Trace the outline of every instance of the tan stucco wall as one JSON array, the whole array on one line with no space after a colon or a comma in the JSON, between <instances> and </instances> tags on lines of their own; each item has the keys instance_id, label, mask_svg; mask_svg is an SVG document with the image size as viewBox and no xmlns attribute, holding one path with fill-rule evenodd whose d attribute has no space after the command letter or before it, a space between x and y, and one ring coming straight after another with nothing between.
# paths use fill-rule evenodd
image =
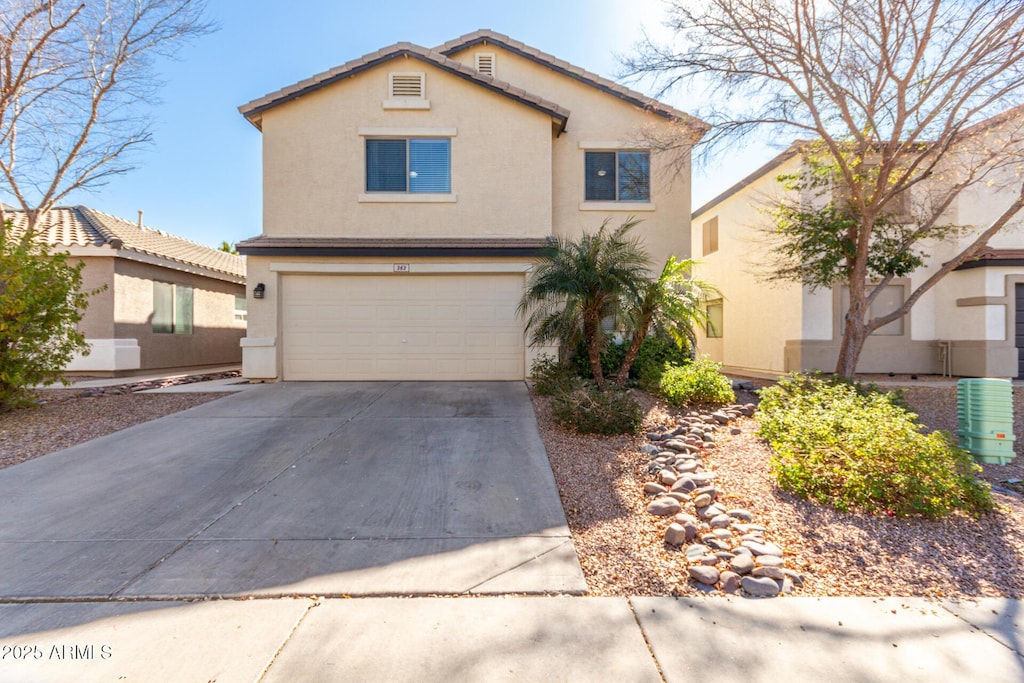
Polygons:
<instances>
[{"instance_id":1,"label":"tan stucco wall","mask_svg":"<svg viewBox=\"0 0 1024 683\"><path fill-rule=\"evenodd\" d=\"M496 53L495 68L496 77L557 103L571 111L567 130L553 141L551 164L553 180L553 221L556 234L572 237L595 230L607 219L616 226L632 215L643 220L634 233L642 237L657 269L672 255L682 258L689 257L689 223L691 192L689 148L680 156L675 152L651 153L651 201L647 207L624 203L618 210L608 210L606 203L592 210L581 210L584 198L584 143L613 143L607 147L602 144L595 148L641 149L648 145L641 138L656 130L663 138L668 130L676 130L678 126L657 115L645 112L628 103L491 44L482 44L454 54L453 58L470 65L475 63L474 55L480 52Z\"/></svg>"},{"instance_id":2,"label":"tan stucco wall","mask_svg":"<svg viewBox=\"0 0 1024 683\"><path fill-rule=\"evenodd\" d=\"M343 237L545 237L553 234L573 237L598 228L606 219L616 226L632 215L644 220L635 231L652 257L652 270L659 270L668 256L689 257L690 170L688 148L682 160L651 154L651 203L615 205L584 203L584 157L586 149L639 149L643 130L649 126L665 130L678 125L507 52L487 46L484 51L498 51L498 78L571 110L568 129L559 136L549 116L414 59L401 57L263 112L262 119L264 178L264 235L273 236ZM451 143L451 192L455 201L368 202L365 193L365 138L363 129L386 129L396 136L415 129L456 130ZM249 325L245 342L246 376L275 378L281 365L280 271L271 271L272 262L391 264L389 259L252 257L248 257ZM396 71L424 72L429 110L385 109L389 73ZM479 264L529 264L529 259L401 259L405 264L447 264L460 269ZM253 301L251 291L260 282L266 285L266 299ZM453 56L472 66L475 49ZM539 350L527 350L526 370ZM431 199L407 194L405 200Z\"/></svg>"},{"instance_id":3,"label":"tan stucco wall","mask_svg":"<svg viewBox=\"0 0 1024 683\"><path fill-rule=\"evenodd\" d=\"M239 341L245 334L246 323L234 320L235 294L245 294L243 285L117 258L114 276L115 305L114 316L114 333L119 338L136 338L141 349L141 370L149 369L238 363L242 360ZM193 334L157 334L152 331L153 281L193 286Z\"/></svg>"},{"instance_id":4,"label":"tan stucco wall","mask_svg":"<svg viewBox=\"0 0 1024 683\"><path fill-rule=\"evenodd\" d=\"M551 167L552 121L551 117L414 59L402 57L264 112L263 116L264 196L264 234L278 236L419 237L453 237L546 236L551 234ZM360 202L360 195L365 193L365 139L360 128L392 128L396 134L417 129L456 129L451 141L451 192L457 201L444 203ZM385 110L381 104L387 98L388 74L393 71L424 72L429 110ZM402 198L426 201L431 197L412 194Z\"/></svg>"},{"instance_id":5,"label":"tan stucco wall","mask_svg":"<svg viewBox=\"0 0 1024 683\"><path fill-rule=\"evenodd\" d=\"M764 279L767 247L761 232L768 219L760 213L759 206L782 191L775 176L796 167L796 161L790 161L748 187L693 219L691 229L693 257L699 262L694 275L718 287L723 294L723 337L708 339L701 330L698 335L698 353L705 353L732 371L752 371L760 373L782 373L787 371L785 348L788 340L800 339L802 335L803 292L799 285L788 283L766 283ZM703 256L703 224L718 217L718 251Z\"/></svg>"},{"instance_id":6,"label":"tan stucco wall","mask_svg":"<svg viewBox=\"0 0 1024 683\"><path fill-rule=\"evenodd\" d=\"M98 339L114 339L114 308L115 294L112 286L114 278L114 259L110 257L81 257L69 259L69 263L85 263L82 273L82 291L87 292L106 287L100 292L89 297L88 304L82 319L78 324L78 328L87 338Z\"/></svg>"}]
</instances>

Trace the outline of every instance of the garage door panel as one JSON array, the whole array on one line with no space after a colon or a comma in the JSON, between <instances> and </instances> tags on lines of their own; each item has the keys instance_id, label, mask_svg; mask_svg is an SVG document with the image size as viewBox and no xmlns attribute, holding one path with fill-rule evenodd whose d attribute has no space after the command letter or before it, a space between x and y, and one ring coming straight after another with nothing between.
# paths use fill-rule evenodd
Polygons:
<instances>
[{"instance_id":1,"label":"garage door panel","mask_svg":"<svg viewBox=\"0 0 1024 683\"><path fill-rule=\"evenodd\" d=\"M522 275L514 274L392 276L326 275L285 275L282 282L282 311L284 378L293 380L496 379L522 379L524 375L524 341L522 325L515 312L524 282Z\"/></svg>"}]
</instances>

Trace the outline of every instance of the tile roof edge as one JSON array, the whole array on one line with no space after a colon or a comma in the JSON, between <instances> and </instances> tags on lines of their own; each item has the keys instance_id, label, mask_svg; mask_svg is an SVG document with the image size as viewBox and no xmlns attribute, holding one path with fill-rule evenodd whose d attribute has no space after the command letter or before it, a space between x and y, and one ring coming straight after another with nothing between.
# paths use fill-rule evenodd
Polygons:
<instances>
[{"instance_id":1,"label":"tile roof edge","mask_svg":"<svg viewBox=\"0 0 1024 683\"><path fill-rule=\"evenodd\" d=\"M610 90L609 94L625 99L639 108L672 117L690 126L705 132L711 128L709 124L694 116L614 81L514 39L507 35L488 29L480 29L446 42L433 49L447 55L457 52L477 42L493 42L513 51L522 53L524 57L540 62L555 70L578 77L585 83L602 90Z\"/></svg>"},{"instance_id":2,"label":"tile roof edge","mask_svg":"<svg viewBox=\"0 0 1024 683\"><path fill-rule=\"evenodd\" d=\"M514 92L514 86L504 81L482 74L474 69L435 50L407 42L399 42L319 73L239 106L238 111L248 120L259 128L254 118L266 110L310 92L404 54L415 56L450 72L454 72L471 81L546 112L555 118L560 118L563 130L570 114L569 110L528 91Z\"/></svg>"}]
</instances>

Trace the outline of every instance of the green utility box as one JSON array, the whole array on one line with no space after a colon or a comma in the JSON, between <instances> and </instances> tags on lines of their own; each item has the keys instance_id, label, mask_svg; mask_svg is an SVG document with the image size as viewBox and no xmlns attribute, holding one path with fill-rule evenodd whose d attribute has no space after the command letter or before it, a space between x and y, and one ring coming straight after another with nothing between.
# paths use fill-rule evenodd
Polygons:
<instances>
[{"instance_id":1,"label":"green utility box","mask_svg":"<svg viewBox=\"0 0 1024 683\"><path fill-rule=\"evenodd\" d=\"M1011 381L1002 379L972 379L960 379L957 388L957 401L959 425L958 434L960 447L970 452L976 461L983 463L1005 465L1015 457L1013 448L1015 440L1013 432L1013 398Z\"/></svg>"}]
</instances>

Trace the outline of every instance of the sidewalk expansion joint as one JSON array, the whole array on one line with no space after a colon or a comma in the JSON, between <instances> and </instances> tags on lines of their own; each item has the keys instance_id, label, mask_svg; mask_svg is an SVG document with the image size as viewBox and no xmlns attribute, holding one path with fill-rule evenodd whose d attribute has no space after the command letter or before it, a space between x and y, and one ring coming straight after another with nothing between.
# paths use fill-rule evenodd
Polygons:
<instances>
[{"instance_id":1,"label":"sidewalk expansion joint","mask_svg":"<svg viewBox=\"0 0 1024 683\"><path fill-rule=\"evenodd\" d=\"M1024 652L1022 648L1014 647L1003 642L990 633L988 629L974 623L954 610L944 602L939 604L940 607L956 618L970 626L972 628L982 633L987 637L1003 647L1017 655L1019 657L1024 658Z\"/></svg>"},{"instance_id":2,"label":"sidewalk expansion joint","mask_svg":"<svg viewBox=\"0 0 1024 683\"><path fill-rule=\"evenodd\" d=\"M275 651L256 679L257 683L264 681L270 669L276 661L299 627L313 608L317 607L321 603L315 596L299 616L292 627L286 635L280 645Z\"/></svg>"},{"instance_id":3,"label":"sidewalk expansion joint","mask_svg":"<svg viewBox=\"0 0 1024 683\"><path fill-rule=\"evenodd\" d=\"M466 589L466 593L469 593L501 576L508 574L550 553L563 547L567 544L571 546L572 544L571 538L568 539L549 549L523 561L511 567L501 571L489 577Z\"/></svg>"},{"instance_id":4,"label":"sidewalk expansion joint","mask_svg":"<svg viewBox=\"0 0 1024 683\"><path fill-rule=\"evenodd\" d=\"M664 672L654 652L647 635L643 628L631 598L627 598L626 601L638 629L643 639L648 652L662 682L667 683Z\"/></svg>"}]
</instances>

